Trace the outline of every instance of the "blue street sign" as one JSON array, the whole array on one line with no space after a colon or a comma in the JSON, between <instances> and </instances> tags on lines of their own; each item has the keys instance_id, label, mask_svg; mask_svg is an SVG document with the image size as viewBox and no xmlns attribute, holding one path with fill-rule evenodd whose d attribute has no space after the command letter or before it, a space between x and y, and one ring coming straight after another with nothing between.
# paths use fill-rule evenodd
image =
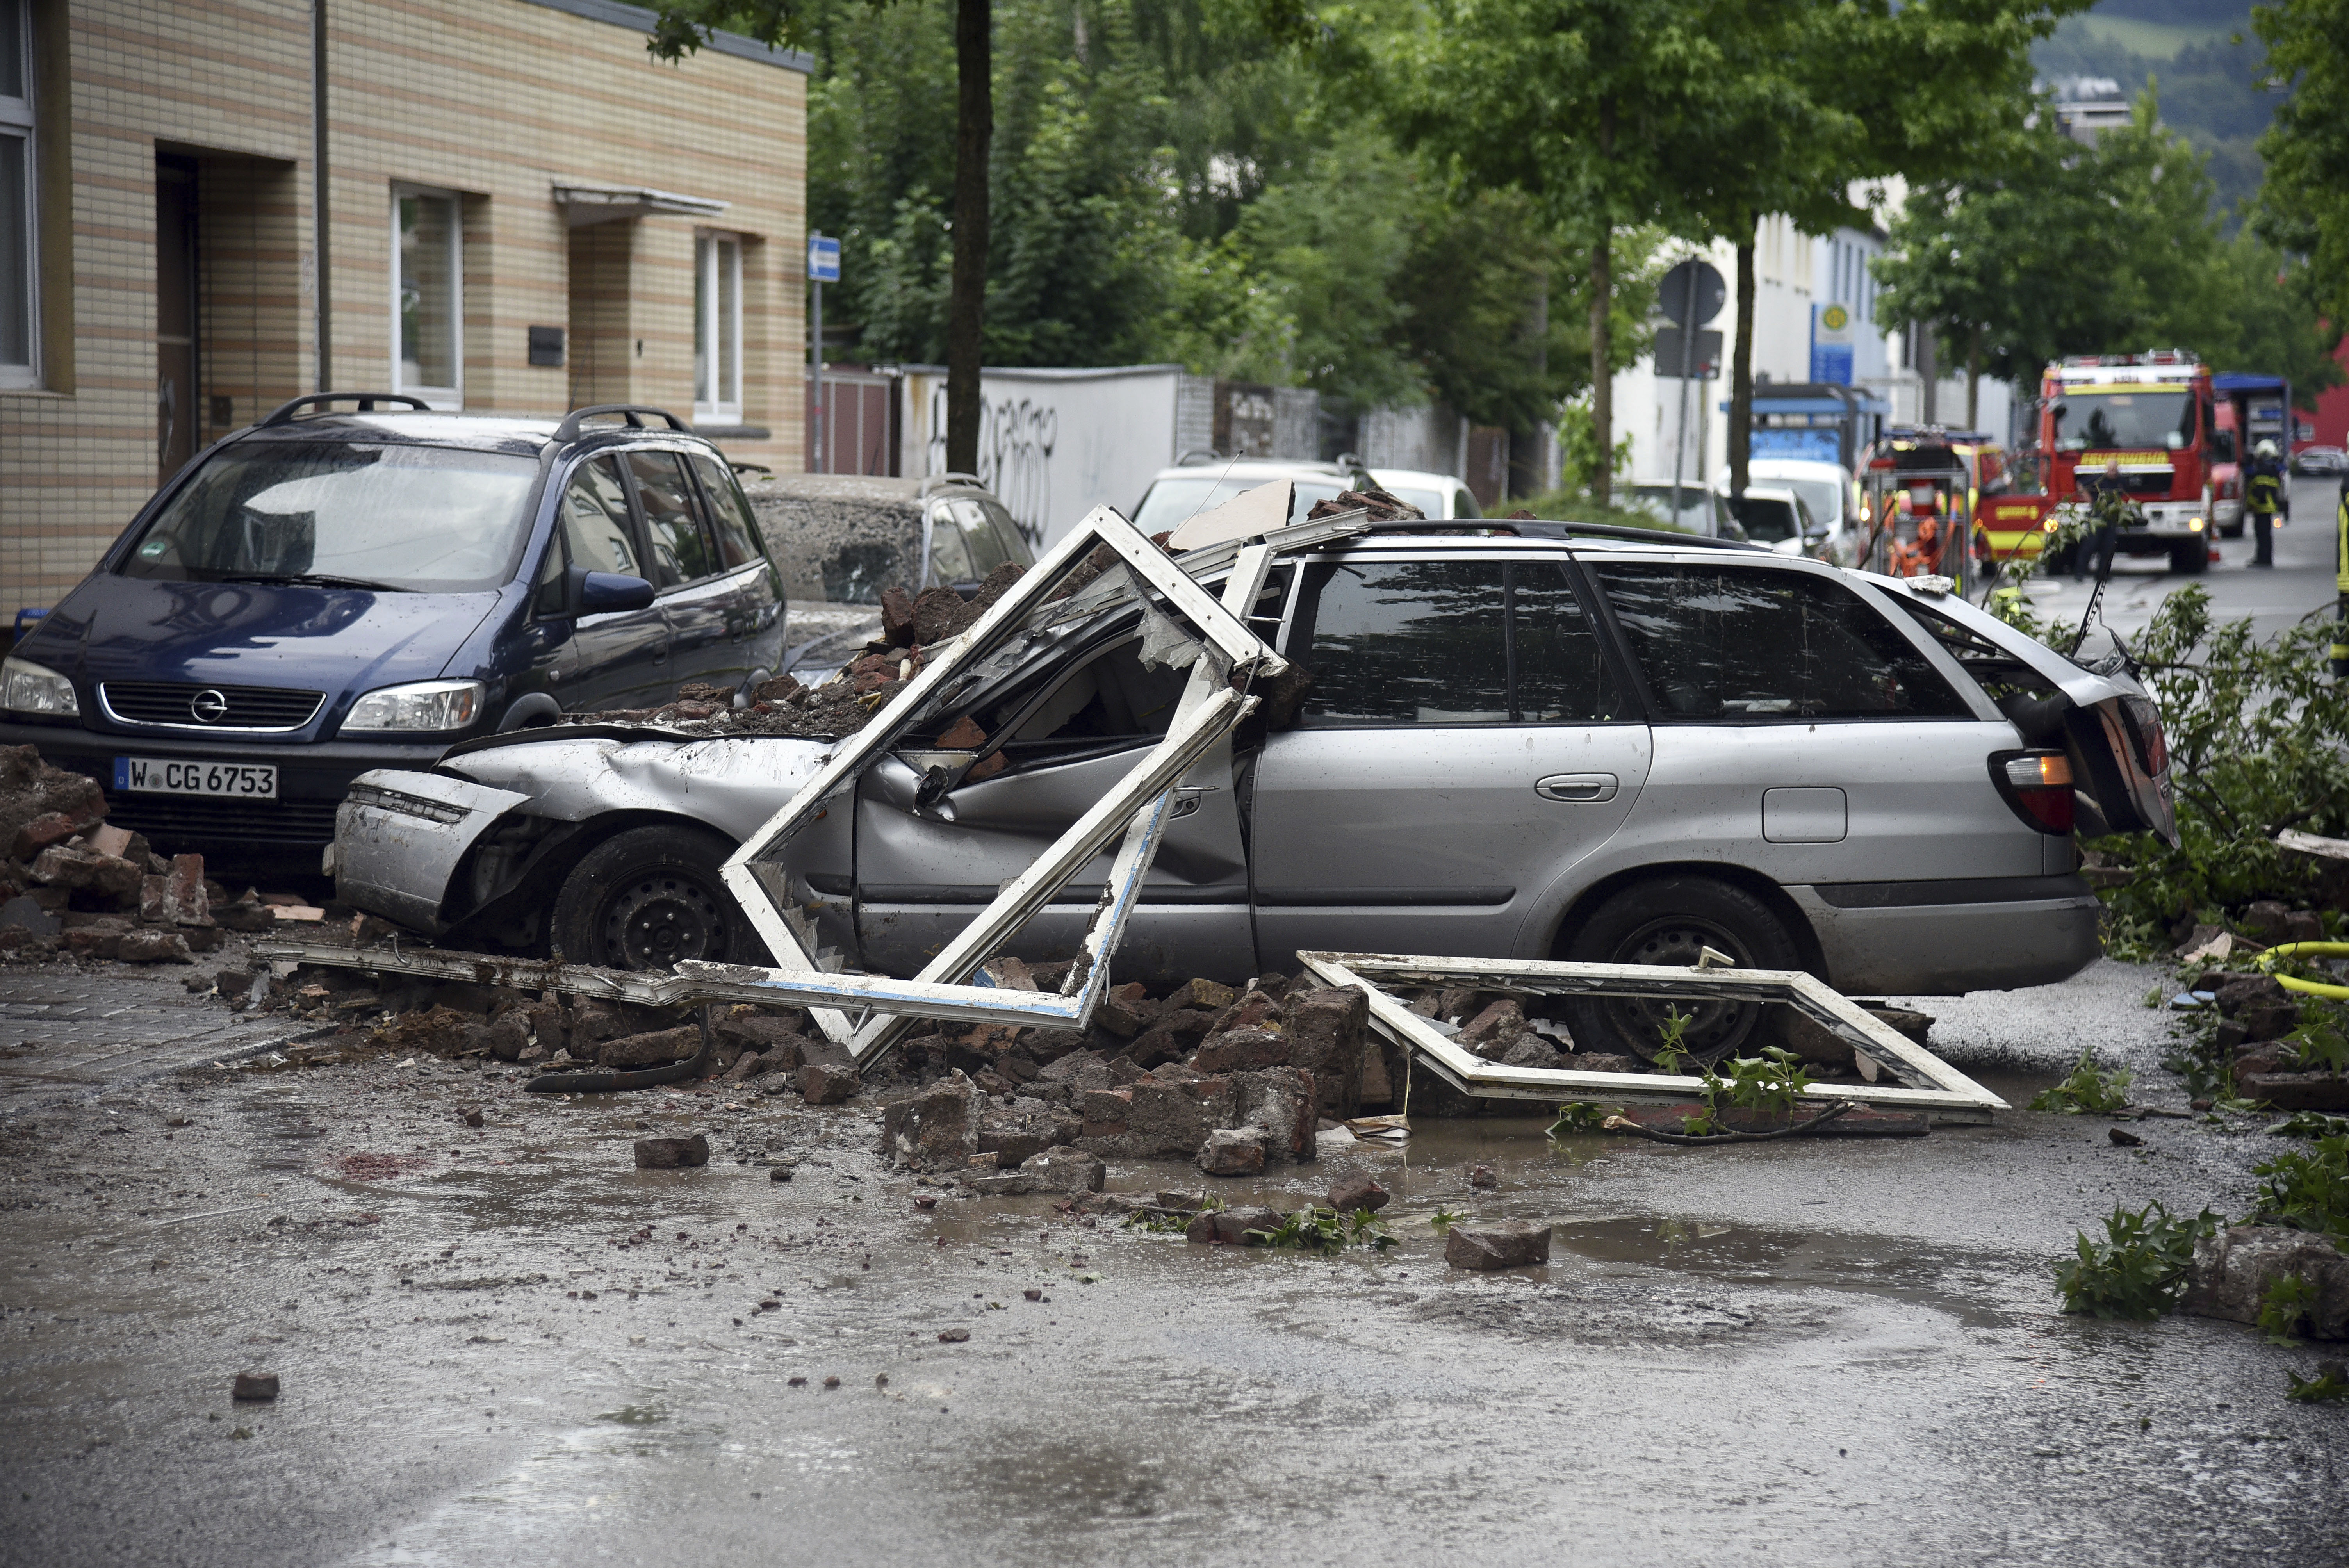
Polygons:
<instances>
[{"instance_id":1,"label":"blue street sign","mask_svg":"<svg viewBox=\"0 0 2349 1568\"><path fill-rule=\"evenodd\" d=\"M841 277L841 248L839 239L818 234L810 236L808 243L808 277L812 280L823 283L837 283Z\"/></svg>"}]
</instances>

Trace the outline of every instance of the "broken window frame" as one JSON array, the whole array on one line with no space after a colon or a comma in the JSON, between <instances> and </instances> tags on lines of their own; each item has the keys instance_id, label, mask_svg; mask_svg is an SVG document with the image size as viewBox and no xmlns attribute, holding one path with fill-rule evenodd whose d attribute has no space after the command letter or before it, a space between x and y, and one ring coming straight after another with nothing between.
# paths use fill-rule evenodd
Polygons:
<instances>
[{"instance_id":1,"label":"broken window frame","mask_svg":"<svg viewBox=\"0 0 2349 1568\"><path fill-rule=\"evenodd\" d=\"M1388 992L1389 985L1457 986L1568 996L1615 995L1785 1004L1842 1040L1878 1070L1927 1086L1837 1083L1820 1086L1806 1098L1841 1099L1884 1110L1922 1113L1944 1122L1986 1123L2008 1103L1807 973L1800 972L1300 951L1299 964L1330 985L1362 990L1368 999L1371 1026L1450 1086L1470 1097L1557 1102L1591 1099L1669 1104L1701 1100L1705 1082L1692 1076L1511 1067L1475 1056Z\"/></svg>"}]
</instances>

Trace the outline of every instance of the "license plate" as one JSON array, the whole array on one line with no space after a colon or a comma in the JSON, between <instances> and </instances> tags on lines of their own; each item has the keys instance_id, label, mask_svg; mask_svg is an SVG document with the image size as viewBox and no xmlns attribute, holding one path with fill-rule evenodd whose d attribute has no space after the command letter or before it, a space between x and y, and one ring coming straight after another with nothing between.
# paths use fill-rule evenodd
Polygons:
<instances>
[{"instance_id":1,"label":"license plate","mask_svg":"<svg viewBox=\"0 0 2349 1568\"><path fill-rule=\"evenodd\" d=\"M240 764L211 761L120 758L115 759L114 789L123 790L247 799L274 799L277 798L277 768L274 765Z\"/></svg>"}]
</instances>

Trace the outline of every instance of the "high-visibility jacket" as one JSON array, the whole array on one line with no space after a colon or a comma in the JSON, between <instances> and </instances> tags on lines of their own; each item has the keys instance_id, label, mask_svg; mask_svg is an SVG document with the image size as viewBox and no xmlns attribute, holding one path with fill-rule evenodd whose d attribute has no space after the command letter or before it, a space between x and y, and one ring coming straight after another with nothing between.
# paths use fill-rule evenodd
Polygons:
<instances>
[{"instance_id":1,"label":"high-visibility jacket","mask_svg":"<svg viewBox=\"0 0 2349 1568\"><path fill-rule=\"evenodd\" d=\"M2272 515L2282 511L2282 477L2271 462L2263 461L2253 468L2247 488L2246 505L2251 511Z\"/></svg>"}]
</instances>

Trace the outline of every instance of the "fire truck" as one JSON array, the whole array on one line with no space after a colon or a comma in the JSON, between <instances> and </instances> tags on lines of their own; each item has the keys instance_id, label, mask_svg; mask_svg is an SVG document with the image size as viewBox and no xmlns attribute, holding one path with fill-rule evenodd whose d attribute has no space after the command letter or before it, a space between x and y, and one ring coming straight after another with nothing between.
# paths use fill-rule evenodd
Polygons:
<instances>
[{"instance_id":1,"label":"fire truck","mask_svg":"<svg viewBox=\"0 0 2349 1568\"><path fill-rule=\"evenodd\" d=\"M2143 521L2116 536L2115 552L2132 555L2168 554L2173 572L2199 574L2208 564L2218 446L2211 373L2189 350L2153 348L2138 355L2071 356L2045 368L2041 387L2038 451L2042 494L2002 496L1980 517L1976 550L1994 562L2035 553L2044 534L2054 531L2056 513L2085 505L2082 486L2117 461L2125 490Z\"/></svg>"}]
</instances>

